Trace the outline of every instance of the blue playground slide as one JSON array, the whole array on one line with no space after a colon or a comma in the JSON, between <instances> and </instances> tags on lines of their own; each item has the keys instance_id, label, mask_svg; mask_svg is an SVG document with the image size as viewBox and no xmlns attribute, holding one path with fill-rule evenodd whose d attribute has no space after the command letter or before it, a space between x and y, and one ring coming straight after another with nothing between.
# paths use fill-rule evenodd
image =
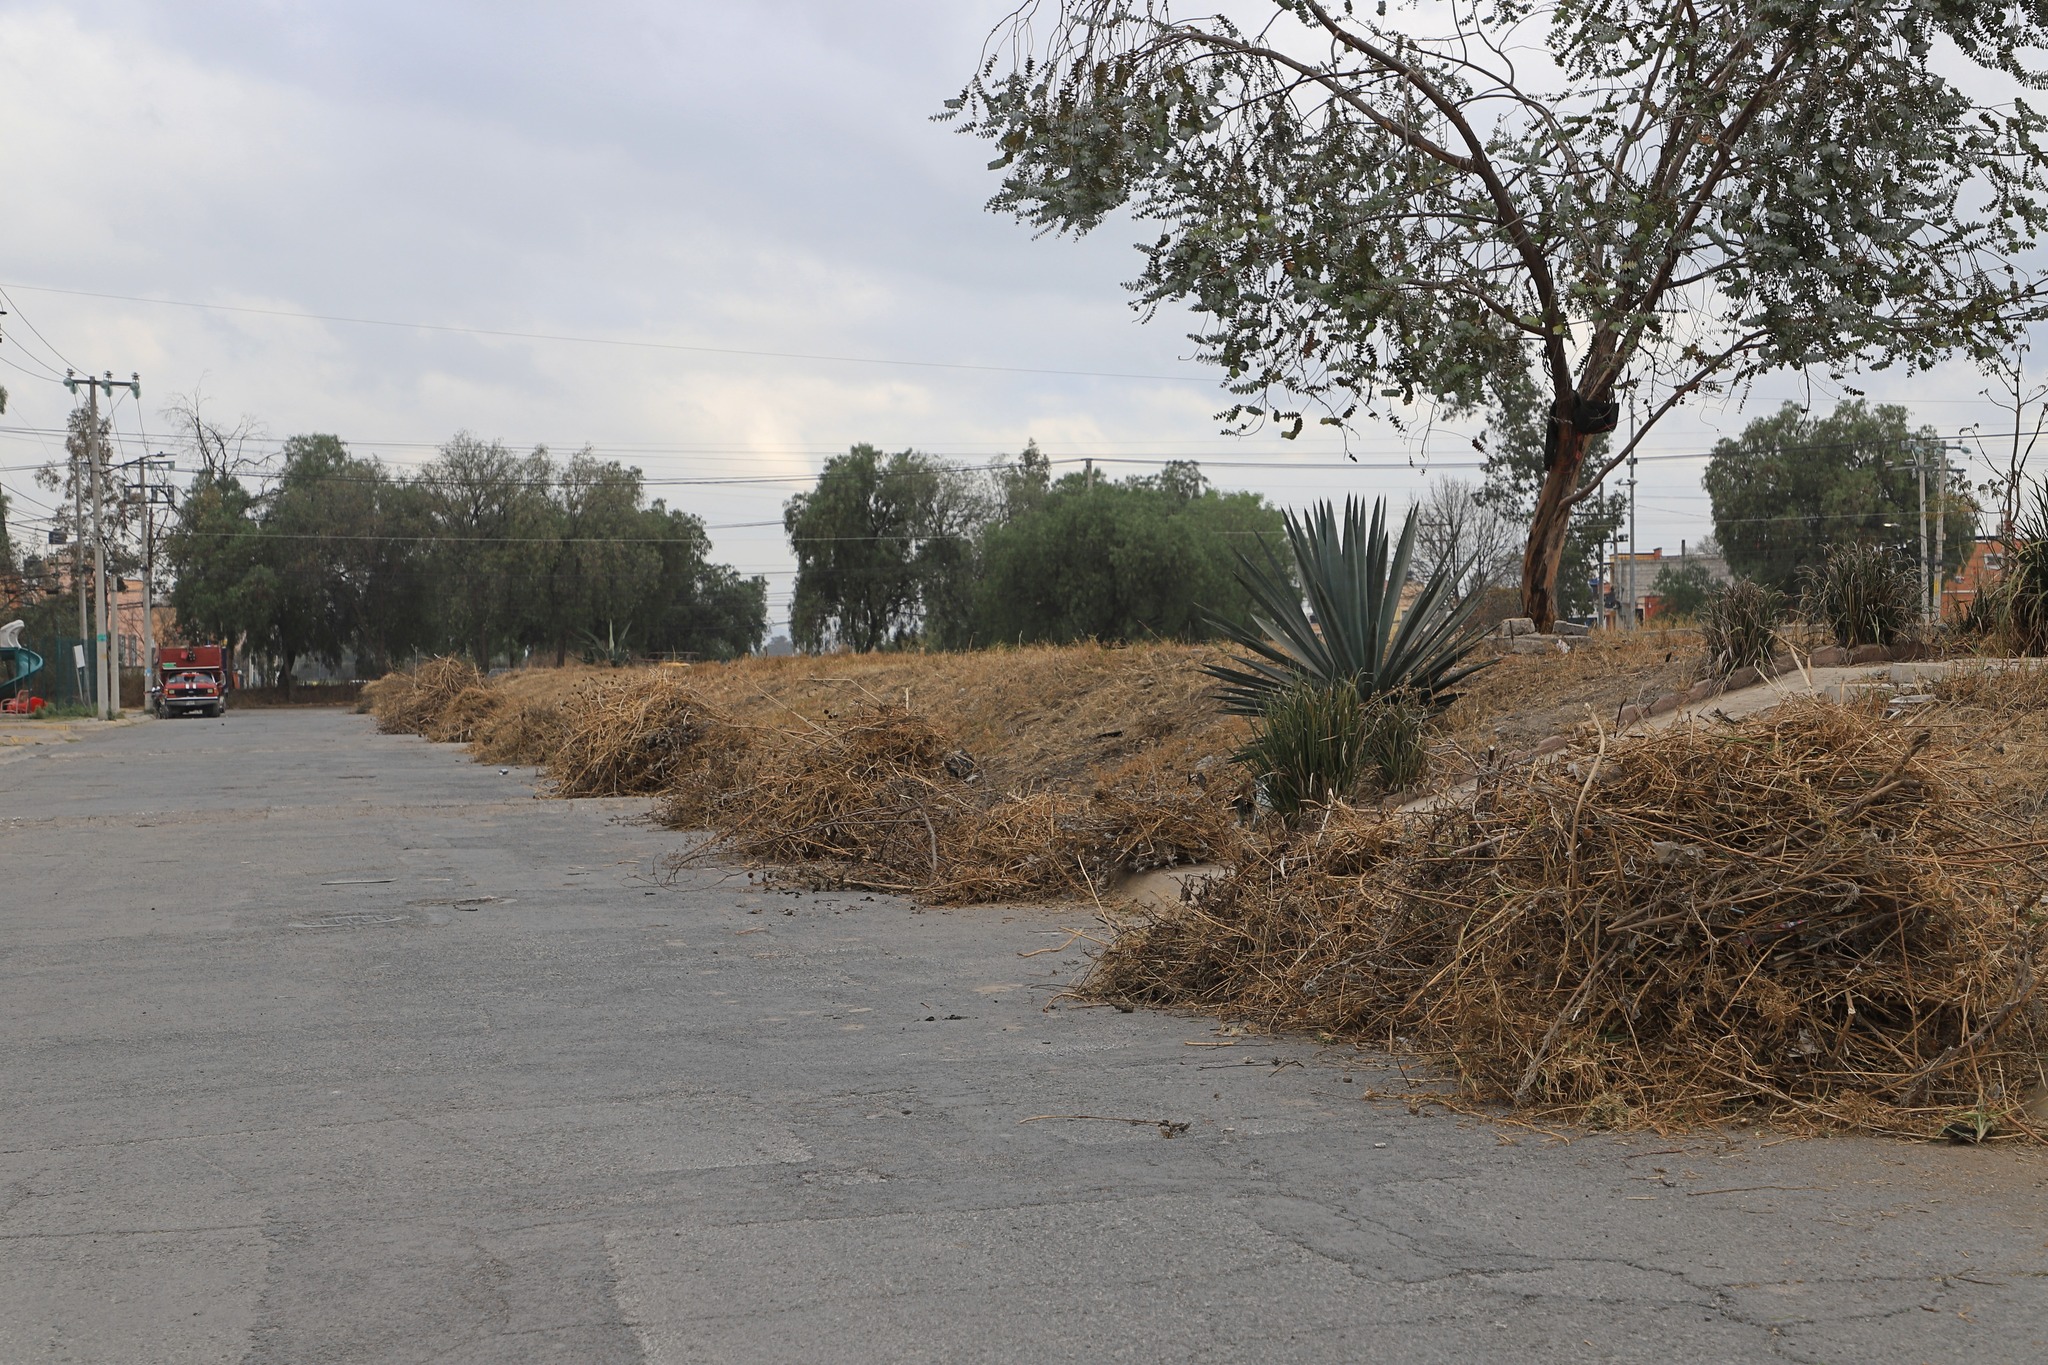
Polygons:
<instances>
[{"instance_id":1,"label":"blue playground slide","mask_svg":"<svg viewBox=\"0 0 2048 1365\"><path fill-rule=\"evenodd\" d=\"M14 622L0 628L0 699L10 699L18 693L27 679L44 667L43 656L17 644L20 622Z\"/></svg>"}]
</instances>

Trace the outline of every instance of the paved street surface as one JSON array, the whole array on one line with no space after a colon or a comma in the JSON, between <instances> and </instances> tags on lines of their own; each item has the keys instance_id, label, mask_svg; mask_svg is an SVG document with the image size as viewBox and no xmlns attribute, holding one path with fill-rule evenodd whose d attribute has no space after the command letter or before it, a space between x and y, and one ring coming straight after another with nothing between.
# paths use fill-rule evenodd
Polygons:
<instances>
[{"instance_id":1,"label":"paved street surface","mask_svg":"<svg viewBox=\"0 0 2048 1365\"><path fill-rule=\"evenodd\" d=\"M536 800L531 772L472 765L458 748L376 734L363 716L247 711L216 721L146 722L0 755L0 1362L680 1362L2039 1361L2048 1358L2048 1165L2034 1153L1843 1140L1587 1138L1571 1141L1359 1098L1401 1078L1350 1054L1220 1035L1212 1022L1057 1002L1084 964L1064 930L1088 924L1078 911L924 911L877 896L757 891L740 870L656 875L683 838L640 822L641 803Z\"/></svg>"}]
</instances>

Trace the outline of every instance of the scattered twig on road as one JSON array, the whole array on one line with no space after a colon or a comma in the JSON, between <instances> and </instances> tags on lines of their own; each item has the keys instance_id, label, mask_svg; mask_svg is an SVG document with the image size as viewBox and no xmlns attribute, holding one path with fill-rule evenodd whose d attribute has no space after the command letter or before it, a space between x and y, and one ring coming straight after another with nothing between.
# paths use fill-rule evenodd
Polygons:
<instances>
[{"instance_id":1,"label":"scattered twig on road","mask_svg":"<svg viewBox=\"0 0 2048 1365\"><path fill-rule=\"evenodd\" d=\"M1172 1120L1084 1114L1041 1114L1018 1120L1019 1125L1048 1120L1072 1120L1116 1122L1134 1126L1152 1126L1158 1128L1162 1137L1171 1138L1189 1130L1189 1122Z\"/></svg>"}]
</instances>

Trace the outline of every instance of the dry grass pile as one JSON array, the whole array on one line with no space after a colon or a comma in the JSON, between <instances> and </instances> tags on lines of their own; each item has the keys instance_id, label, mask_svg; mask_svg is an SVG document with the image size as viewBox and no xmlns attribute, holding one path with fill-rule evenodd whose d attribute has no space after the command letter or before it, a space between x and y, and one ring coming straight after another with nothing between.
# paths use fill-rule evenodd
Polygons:
<instances>
[{"instance_id":1,"label":"dry grass pile","mask_svg":"<svg viewBox=\"0 0 2048 1365\"><path fill-rule=\"evenodd\" d=\"M370 702L383 727L468 743L481 760L541 765L559 796L661 795L664 821L717 836L701 849L784 866L812 882L909 892L937 902L972 903L1046 896L1092 898L1119 872L1229 856L1241 834L1231 803L1240 795L1235 770L1220 761L1242 737L1242 723L1217 714L1200 668L1209 652L1175 645L1111 649L1086 646L971 654L762 659L685 668L534 670L482 680L464 666L440 659L377 684Z\"/></svg>"},{"instance_id":2,"label":"dry grass pile","mask_svg":"<svg viewBox=\"0 0 2048 1365\"><path fill-rule=\"evenodd\" d=\"M1459 684L1459 698L1444 717L1446 736L1475 753L1495 744L1508 750L1523 749L1553 734L1571 732L1587 722L1588 708L1609 719L1626 703L1647 704L1666 691L1685 688L1700 676L1704 647L1697 630L1676 628L1600 634L1572 640L1570 654L1506 654L1490 667Z\"/></svg>"},{"instance_id":3,"label":"dry grass pile","mask_svg":"<svg viewBox=\"0 0 2048 1365\"><path fill-rule=\"evenodd\" d=\"M2010 817L2027 820L2048 818L2048 661L1990 661L1980 666L1957 665L1928 688L1940 705L1926 717L1967 743L1985 794Z\"/></svg>"},{"instance_id":4,"label":"dry grass pile","mask_svg":"<svg viewBox=\"0 0 2048 1365\"><path fill-rule=\"evenodd\" d=\"M605 675L584 682L569 699L559 704L543 698L515 709L526 720L522 738L544 750L539 758L558 795L569 797L656 795L669 789L702 764L699 747L709 737L732 728L677 677L662 670L643 670Z\"/></svg>"},{"instance_id":5,"label":"dry grass pile","mask_svg":"<svg viewBox=\"0 0 2048 1365\"><path fill-rule=\"evenodd\" d=\"M456 732L474 723L478 711L489 706L483 676L469 662L454 658L435 658L408 672L392 674L364 687L364 697L382 732L420 734L440 742L457 738Z\"/></svg>"},{"instance_id":6,"label":"dry grass pile","mask_svg":"<svg viewBox=\"0 0 2048 1365\"><path fill-rule=\"evenodd\" d=\"M1736 724L1673 729L1562 765L1504 776L1470 801L1413 821L1340 815L1321 828L1250 851L1232 875L1120 939L1099 961L1089 985L1107 998L1219 1011L1275 1027L1324 1031L1445 1059L1470 1097L1515 1103L1609 1125L1707 1122L1744 1108L1776 1118L1899 1132L2024 1130L2023 1099L2042 1084L2043 1014L2036 1001L2034 957L2048 909L2028 830L1986 805L1951 743L1869 711L1811 702Z\"/></svg>"},{"instance_id":7,"label":"dry grass pile","mask_svg":"<svg viewBox=\"0 0 2048 1365\"><path fill-rule=\"evenodd\" d=\"M672 827L715 830L719 837L692 856L728 853L763 862L802 867L813 883L912 893L936 902L977 903L1041 896L1093 896L1119 871L1222 857L1234 847L1239 831L1226 794L1189 780L1172 763L1138 760L1121 765L1084 792L1069 789L1007 792L992 789L974 758L926 719L897 708L879 707L803 727L724 731L671 786L660 815Z\"/></svg>"}]
</instances>

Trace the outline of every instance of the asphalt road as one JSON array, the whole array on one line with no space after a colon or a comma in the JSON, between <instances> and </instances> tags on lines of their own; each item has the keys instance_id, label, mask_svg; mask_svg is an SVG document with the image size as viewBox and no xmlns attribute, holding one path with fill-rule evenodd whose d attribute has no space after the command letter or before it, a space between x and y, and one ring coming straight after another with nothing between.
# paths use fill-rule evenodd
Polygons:
<instances>
[{"instance_id":1,"label":"asphalt road","mask_svg":"<svg viewBox=\"0 0 2048 1365\"><path fill-rule=\"evenodd\" d=\"M740 871L657 875L681 837L638 821L638 803L535 800L531 773L471 765L459 749L379 734L355 715L243 711L228 718L123 725L62 744L0 750L0 1360L104 1362L678 1362L2039 1361L2048 1358L2048 1162L2029 1152L1759 1136L1553 1138L1359 1097L1402 1081L1357 1055L1219 1034L1208 1021L1077 1007L1056 997L1081 969L1078 910L923 911L879 896L763 892Z\"/></svg>"}]
</instances>

